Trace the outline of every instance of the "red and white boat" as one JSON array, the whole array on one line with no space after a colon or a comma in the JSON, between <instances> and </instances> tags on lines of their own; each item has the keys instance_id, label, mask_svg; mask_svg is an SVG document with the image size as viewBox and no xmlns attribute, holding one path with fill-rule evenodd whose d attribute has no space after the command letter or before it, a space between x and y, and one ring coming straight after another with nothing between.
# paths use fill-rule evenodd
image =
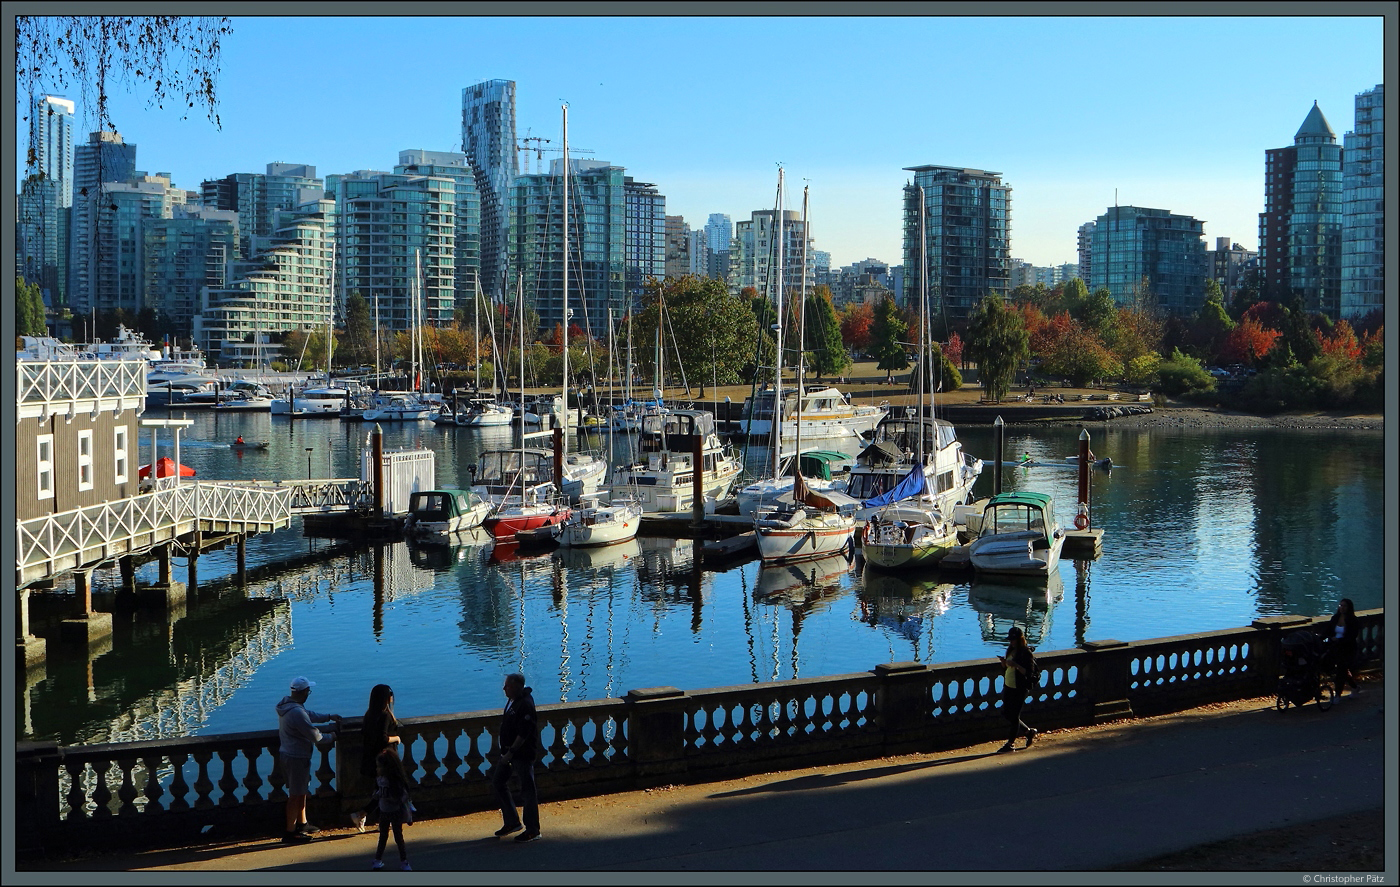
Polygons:
<instances>
[{"instance_id":1,"label":"red and white boat","mask_svg":"<svg viewBox=\"0 0 1400 887\"><path fill-rule=\"evenodd\" d=\"M489 450L481 454L475 470L472 491L495 506L495 511L481 525L499 541L514 540L518 534L559 525L572 513L563 501L553 481L553 453L535 447L508 450Z\"/></svg>"}]
</instances>

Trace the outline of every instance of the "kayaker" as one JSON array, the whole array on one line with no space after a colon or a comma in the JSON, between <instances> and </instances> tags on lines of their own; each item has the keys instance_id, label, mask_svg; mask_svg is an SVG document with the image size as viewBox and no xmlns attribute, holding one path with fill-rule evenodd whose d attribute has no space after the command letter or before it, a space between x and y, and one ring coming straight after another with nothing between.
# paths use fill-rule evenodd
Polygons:
<instances>
[{"instance_id":1,"label":"kayaker","mask_svg":"<svg viewBox=\"0 0 1400 887\"><path fill-rule=\"evenodd\" d=\"M235 445L241 446L244 444L244 440L241 435L235 440Z\"/></svg>"}]
</instances>

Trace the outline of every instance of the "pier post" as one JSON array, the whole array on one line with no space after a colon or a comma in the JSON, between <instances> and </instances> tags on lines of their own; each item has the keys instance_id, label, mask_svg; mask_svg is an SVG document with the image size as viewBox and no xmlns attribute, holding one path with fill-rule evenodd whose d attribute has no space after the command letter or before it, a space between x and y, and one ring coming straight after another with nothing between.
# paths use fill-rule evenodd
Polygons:
<instances>
[{"instance_id":1,"label":"pier post","mask_svg":"<svg viewBox=\"0 0 1400 887\"><path fill-rule=\"evenodd\" d=\"M1004 450L1004 434L1005 422L999 414L994 420L995 438L995 460L996 464L993 479L993 495L1001 494L1002 484L1002 469Z\"/></svg>"},{"instance_id":2,"label":"pier post","mask_svg":"<svg viewBox=\"0 0 1400 887\"><path fill-rule=\"evenodd\" d=\"M1078 512L1089 518L1089 468L1090 436L1087 428L1082 430L1079 437L1078 466ZM1093 527L1091 517L1085 529Z\"/></svg>"},{"instance_id":3,"label":"pier post","mask_svg":"<svg viewBox=\"0 0 1400 887\"><path fill-rule=\"evenodd\" d=\"M236 579L240 587L246 586L246 547L247 533L240 533L237 538L236 547Z\"/></svg>"},{"instance_id":4,"label":"pier post","mask_svg":"<svg viewBox=\"0 0 1400 887\"><path fill-rule=\"evenodd\" d=\"M18 603L18 611L17 666L24 669L43 663L46 657L47 641L32 634L29 616L30 590L25 588L19 590Z\"/></svg>"},{"instance_id":5,"label":"pier post","mask_svg":"<svg viewBox=\"0 0 1400 887\"><path fill-rule=\"evenodd\" d=\"M384 515L384 485L382 428L377 422L371 432L373 468L373 483L374 509L376 517L382 519Z\"/></svg>"},{"instance_id":6,"label":"pier post","mask_svg":"<svg viewBox=\"0 0 1400 887\"><path fill-rule=\"evenodd\" d=\"M553 429L552 441L553 445L553 459L554 481L557 489L563 496L563 483L564 479L563 468L563 437L564 431L556 424Z\"/></svg>"},{"instance_id":7,"label":"pier post","mask_svg":"<svg viewBox=\"0 0 1400 887\"><path fill-rule=\"evenodd\" d=\"M169 585L172 580L172 560L171 545L167 543L158 547L157 551L158 573L158 580L160 584Z\"/></svg>"},{"instance_id":8,"label":"pier post","mask_svg":"<svg viewBox=\"0 0 1400 887\"><path fill-rule=\"evenodd\" d=\"M701 530L705 526L704 478L703 450L704 440L703 436L695 433L693 442L692 457L692 529Z\"/></svg>"},{"instance_id":9,"label":"pier post","mask_svg":"<svg viewBox=\"0 0 1400 887\"><path fill-rule=\"evenodd\" d=\"M196 591L198 587L197 570L197 563L199 554L200 542L198 534L196 534L194 542L188 554L188 569L187 582L188 588L191 592Z\"/></svg>"},{"instance_id":10,"label":"pier post","mask_svg":"<svg viewBox=\"0 0 1400 887\"><path fill-rule=\"evenodd\" d=\"M83 615L63 621L60 626L60 637L67 641L86 644L90 647L96 643L109 638L113 633L111 613L98 613L93 610L91 586L91 571L76 571L74 575L75 589L83 608Z\"/></svg>"}]
</instances>

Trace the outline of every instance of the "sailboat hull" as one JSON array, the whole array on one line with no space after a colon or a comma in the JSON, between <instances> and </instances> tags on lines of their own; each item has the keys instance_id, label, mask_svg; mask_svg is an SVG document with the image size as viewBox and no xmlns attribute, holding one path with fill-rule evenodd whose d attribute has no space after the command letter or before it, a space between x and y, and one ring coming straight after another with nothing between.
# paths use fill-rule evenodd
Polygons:
<instances>
[{"instance_id":1,"label":"sailboat hull","mask_svg":"<svg viewBox=\"0 0 1400 887\"><path fill-rule=\"evenodd\" d=\"M788 563L825 557L849 551L853 546L854 523L845 521L804 522L795 527L789 528L756 527L755 533L760 556L764 563Z\"/></svg>"}]
</instances>

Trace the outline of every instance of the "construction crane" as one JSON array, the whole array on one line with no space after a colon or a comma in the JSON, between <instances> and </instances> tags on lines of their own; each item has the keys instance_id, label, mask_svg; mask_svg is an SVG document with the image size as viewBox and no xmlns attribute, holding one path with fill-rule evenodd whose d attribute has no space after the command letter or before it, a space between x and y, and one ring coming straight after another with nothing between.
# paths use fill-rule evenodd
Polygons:
<instances>
[{"instance_id":1,"label":"construction crane","mask_svg":"<svg viewBox=\"0 0 1400 887\"><path fill-rule=\"evenodd\" d=\"M531 149L529 143L534 142L537 164L540 168L540 172L543 172L542 161L542 144L550 143L550 139L530 136L531 129L527 129L527 135L519 140L521 144L519 150L524 153L522 167L524 174L530 174L529 163L529 153Z\"/></svg>"}]
</instances>

